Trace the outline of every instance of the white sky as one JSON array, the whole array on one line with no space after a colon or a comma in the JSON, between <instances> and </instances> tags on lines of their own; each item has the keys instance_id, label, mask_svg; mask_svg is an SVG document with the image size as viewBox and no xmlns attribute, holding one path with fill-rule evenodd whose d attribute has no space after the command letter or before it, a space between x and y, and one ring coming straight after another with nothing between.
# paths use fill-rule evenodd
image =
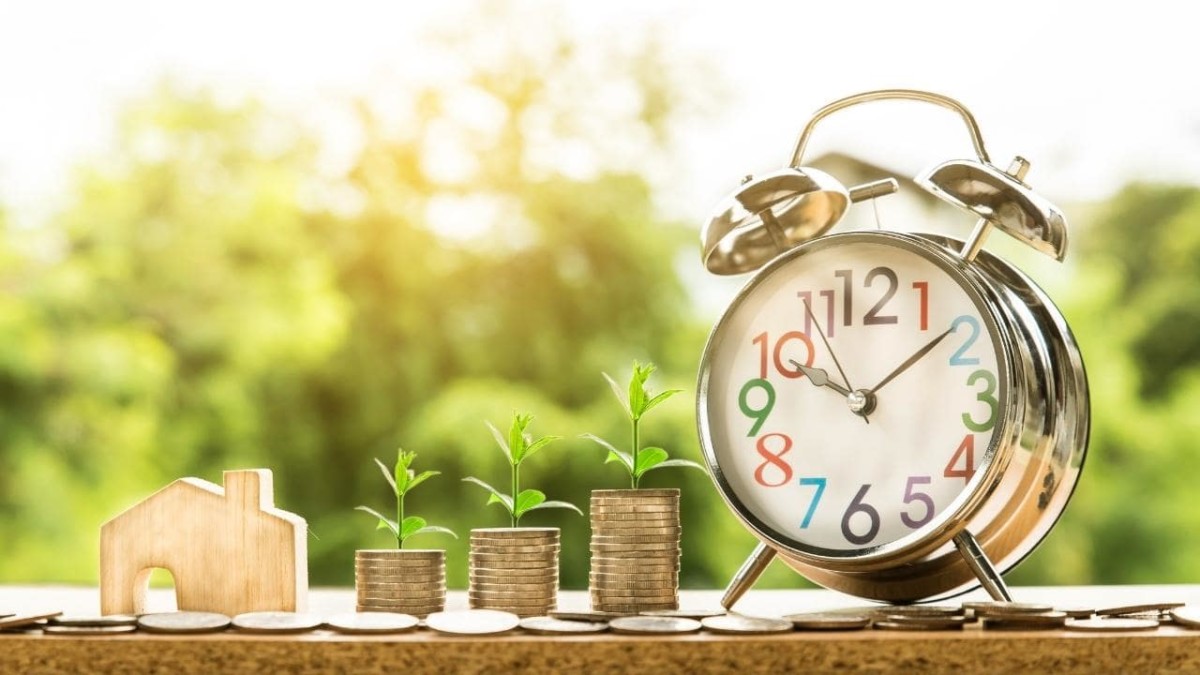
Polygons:
<instances>
[{"instance_id":1,"label":"white sky","mask_svg":"<svg viewBox=\"0 0 1200 675\"><path fill-rule=\"evenodd\" d=\"M894 0L704 3L686 0L575 2L557 4L586 31L603 32L656 20L665 22L679 48L703 51L723 71L728 99L722 116L679 130L682 175L669 186L668 201L685 217L700 218L743 174L779 168L789 158L795 137L812 111L831 100L866 88L909 87L935 90L958 98L975 113L995 162L1004 167L1015 152L1034 162L1028 181L1057 203L1102 197L1127 180L1138 178L1200 183L1200 79L1196 74L1198 33L1185 3L1154 0L1134 3L998 2L898 2ZM286 105L309 106L326 97L361 92L382 72L401 70L421 57L411 38L434 19L472 8L471 2L345 1L322 3L209 0L205 2L120 1L90 2L0 0L0 199L26 221L55 200L74 161L101 149L119 103L135 96L164 73L256 93ZM811 150L841 149L908 172L971 151L967 137L953 117L933 108L897 103L847 114L819 126ZM522 3L532 23L546 3Z\"/></svg>"}]
</instances>

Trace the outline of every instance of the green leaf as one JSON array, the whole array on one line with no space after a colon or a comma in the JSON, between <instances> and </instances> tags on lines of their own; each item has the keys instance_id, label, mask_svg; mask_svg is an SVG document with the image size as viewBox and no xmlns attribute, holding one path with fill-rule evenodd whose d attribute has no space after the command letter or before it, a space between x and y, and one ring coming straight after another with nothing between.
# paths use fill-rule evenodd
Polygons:
<instances>
[{"instance_id":1,"label":"green leaf","mask_svg":"<svg viewBox=\"0 0 1200 675\"><path fill-rule=\"evenodd\" d=\"M386 529L392 532L393 536L400 537L400 530L396 523L369 507L363 506L359 506L355 509L370 514L378 520L376 529Z\"/></svg>"},{"instance_id":2,"label":"green leaf","mask_svg":"<svg viewBox=\"0 0 1200 675\"><path fill-rule=\"evenodd\" d=\"M529 511L535 510L553 508L566 509L571 510L582 516L583 512L577 507L575 505L568 502L557 500L549 500L541 503L528 509Z\"/></svg>"},{"instance_id":3,"label":"green leaf","mask_svg":"<svg viewBox=\"0 0 1200 675\"><path fill-rule=\"evenodd\" d=\"M399 496L399 490L396 482L392 475L392 472L377 457L374 460L392 489L394 495Z\"/></svg>"},{"instance_id":4,"label":"green leaf","mask_svg":"<svg viewBox=\"0 0 1200 675\"><path fill-rule=\"evenodd\" d=\"M406 493L411 491L421 483L430 478L441 474L441 471L425 471L417 475L410 480L407 486Z\"/></svg>"},{"instance_id":5,"label":"green leaf","mask_svg":"<svg viewBox=\"0 0 1200 675\"><path fill-rule=\"evenodd\" d=\"M415 457L415 453L406 453L402 449L398 449L397 454L397 460L394 469L394 477L398 495L406 494L408 490L408 484L411 477L410 466Z\"/></svg>"},{"instance_id":6,"label":"green leaf","mask_svg":"<svg viewBox=\"0 0 1200 675\"><path fill-rule=\"evenodd\" d=\"M647 447L640 451L637 458L637 464L634 468L633 476L640 478L643 474L661 464L668 459L668 453L661 448L655 447Z\"/></svg>"},{"instance_id":7,"label":"green leaf","mask_svg":"<svg viewBox=\"0 0 1200 675\"><path fill-rule=\"evenodd\" d=\"M647 396L645 385L650 375L654 372L655 367L652 363L642 367L635 360L628 390L630 412L633 419L639 419L644 414Z\"/></svg>"},{"instance_id":8,"label":"green leaf","mask_svg":"<svg viewBox=\"0 0 1200 675\"><path fill-rule=\"evenodd\" d=\"M655 469L675 467L682 467L698 469L707 473L708 471L706 467L700 464L690 460L680 459L672 459L660 463L651 468Z\"/></svg>"},{"instance_id":9,"label":"green leaf","mask_svg":"<svg viewBox=\"0 0 1200 675\"><path fill-rule=\"evenodd\" d=\"M619 384L610 376L606 373L602 373L602 375L608 383L622 408L632 420L633 414L626 399L626 395L622 390Z\"/></svg>"},{"instance_id":10,"label":"green leaf","mask_svg":"<svg viewBox=\"0 0 1200 675\"><path fill-rule=\"evenodd\" d=\"M468 477L461 479L465 482L472 482L482 487L491 494L486 504L498 503L502 504L510 513L513 513L513 499L509 495L502 493L486 483L474 477Z\"/></svg>"},{"instance_id":11,"label":"green leaf","mask_svg":"<svg viewBox=\"0 0 1200 675\"><path fill-rule=\"evenodd\" d=\"M514 462L512 455L512 450L502 434L494 425L489 422L485 422L491 432L506 461L512 466Z\"/></svg>"},{"instance_id":12,"label":"green leaf","mask_svg":"<svg viewBox=\"0 0 1200 675\"><path fill-rule=\"evenodd\" d=\"M514 513L518 518L524 513L536 507L545 501L545 494L539 490L531 489L521 490L515 501Z\"/></svg>"},{"instance_id":13,"label":"green leaf","mask_svg":"<svg viewBox=\"0 0 1200 675\"><path fill-rule=\"evenodd\" d=\"M408 535L412 536L431 533L437 533L448 534L457 539L456 533L449 529L441 526L428 525Z\"/></svg>"},{"instance_id":14,"label":"green leaf","mask_svg":"<svg viewBox=\"0 0 1200 675\"><path fill-rule=\"evenodd\" d=\"M519 465L526 454L527 438L524 432L534 417L530 414L514 413L508 436L508 442L512 465Z\"/></svg>"},{"instance_id":15,"label":"green leaf","mask_svg":"<svg viewBox=\"0 0 1200 675\"><path fill-rule=\"evenodd\" d=\"M562 438L561 436L544 436L529 444L524 453L522 460L526 459L549 444Z\"/></svg>"},{"instance_id":16,"label":"green leaf","mask_svg":"<svg viewBox=\"0 0 1200 675\"><path fill-rule=\"evenodd\" d=\"M648 401L647 402L643 410L643 415L673 395L682 391L678 389L674 389L670 390L667 390L655 396Z\"/></svg>"},{"instance_id":17,"label":"green leaf","mask_svg":"<svg viewBox=\"0 0 1200 675\"><path fill-rule=\"evenodd\" d=\"M619 462L626 470L632 474L633 470L633 461L631 455L619 450L605 440L592 434L588 433L580 437L593 441L608 450L608 455L604 463Z\"/></svg>"},{"instance_id":18,"label":"green leaf","mask_svg":"<svg viewBox=\"0 0 1200 675\"><path fill-rule=\"evenodd\" d=\"M400 528L400 532L399 536L402 541L411 536L426 526L426 520L418 516L410 516L403 519Z\"/></svg>"}]
</instances>

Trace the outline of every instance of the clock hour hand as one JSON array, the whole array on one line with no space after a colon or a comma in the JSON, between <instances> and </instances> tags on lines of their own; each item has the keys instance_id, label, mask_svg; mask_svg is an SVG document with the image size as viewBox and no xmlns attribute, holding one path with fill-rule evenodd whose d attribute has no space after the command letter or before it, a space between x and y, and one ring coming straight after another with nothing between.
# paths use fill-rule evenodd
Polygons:
<instances>
[{"instance_id":1,"label":"clock hour hand","mask_svg":"<svg viewBox=\"0 0 1200 675\"><path fill-rule=\"evenodd\" d=\"M806 366L794 360L788 361L806 375L813 385L818 387L825 386L844 396L849 396L851 392L844 387L830 380L827 372L823 369Z\"/></svg>"},{"instance_id":2,"label":"clock hour hand","mask_svg":"<svg viewBox=\"0 0 1200 675\"><path fill-rule=\"evenodd\" d=\"M868 391L872 394L876 393L884 386L913 365L935 348L943 339L953 331L952 327L936 337L912 355L884 378L876 385Z\"/></svg>"}]
</instances>

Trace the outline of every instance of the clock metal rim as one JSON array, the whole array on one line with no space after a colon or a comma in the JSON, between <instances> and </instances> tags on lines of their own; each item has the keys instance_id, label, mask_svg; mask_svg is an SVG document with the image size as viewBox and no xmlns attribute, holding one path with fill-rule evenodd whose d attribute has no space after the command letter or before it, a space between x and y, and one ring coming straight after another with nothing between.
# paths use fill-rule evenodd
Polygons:
<instances>
[{"instance_id":1,"label":"clock metal rim","mask_svg":"<svg viewBox=\"0 0 1200 675\"><path fill-rule=\"evenodd\" d=\"M697 422L702 452L718 491L732 511L761 540L798 562L830 570L865 571L883 568L927 554L946 544L959 532L998 482L996 477L1005 467L1007 457L997 457L999 447L1006 447L1015 424L1013 405L1016 370L1011 335L1000 329L1001 318L973 268L945 249L918 236L887 231L836 233L798 246L777 257L757 272L742 288L711 331L703 353L698 381L697 404ZM953 278L974 304L986 326L996 351L999 390L997 399L1004 402L991 439L974 476L951 502L927 524L896 540L875 546L842 550L811 546L782 535L759 519L738 499L718 463L709 420L709 390L713 355L722 338L722 330L745 300L779 268L797 258L826 247L868 242L902 248L936 265Z\"/></svg>"}]
</instances>

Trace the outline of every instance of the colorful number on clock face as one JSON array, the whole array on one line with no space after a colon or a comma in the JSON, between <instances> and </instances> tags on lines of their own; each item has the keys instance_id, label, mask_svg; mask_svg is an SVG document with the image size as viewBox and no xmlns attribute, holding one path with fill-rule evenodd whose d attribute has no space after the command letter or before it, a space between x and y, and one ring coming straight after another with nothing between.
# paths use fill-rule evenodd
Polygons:
<instances>
[{"instance_id":1,"label":"colorful number on clock face","mask_svg":"<svg viewBox=\"0 0 1200 675\"><path fill-rule=\"evenodd\" d=\"M954 273L905 246L833 237L784 262L742 295L729 310L709 346L707 396L701 413L709 430L711 449L727 487L756 520L784 542L837 554L888 545L916 532L954 504L980 468L1003 416L1003 362L991 323ZM856 406L846 392L860 396Z\"/></svg>"}]
</instances>

